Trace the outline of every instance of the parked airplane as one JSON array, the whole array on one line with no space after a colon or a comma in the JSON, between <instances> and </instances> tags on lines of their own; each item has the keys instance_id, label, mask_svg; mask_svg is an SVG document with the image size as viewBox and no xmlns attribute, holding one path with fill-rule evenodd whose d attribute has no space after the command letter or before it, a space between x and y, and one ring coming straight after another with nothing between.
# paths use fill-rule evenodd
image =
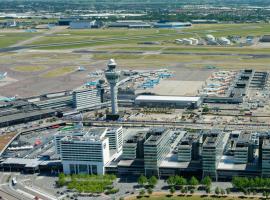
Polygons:
<instances>
[{"instance_id":1,"label":"parked airplane","mask_svg":"<svg viewBox=\"0 0 270 200\"><path fill-rule=\"evenodd\" d=\"M0 73L0 80L1 80L7 77L7 72L3 72L5 73Z\"/></svg>"}]
</instances>

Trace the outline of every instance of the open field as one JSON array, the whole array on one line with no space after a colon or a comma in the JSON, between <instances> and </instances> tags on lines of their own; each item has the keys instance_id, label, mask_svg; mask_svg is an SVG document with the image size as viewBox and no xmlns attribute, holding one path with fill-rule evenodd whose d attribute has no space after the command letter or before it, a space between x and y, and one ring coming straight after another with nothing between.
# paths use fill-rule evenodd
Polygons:
<instances>
[{"instance_id":1,"label":"open field","mask_svg":"<svg viewBox=\"0 0 270 200\"><path fill-rule=\"evenodd\" d=\"M8 47L9 46L13 45L21 41L23 41L35 36L36 35L39 33L34 33L18 32L1 32L0 30L0 48Z\"/></svg>"},{"instance_id":2,"label":"open field","mask_svg":"<svg viewBox=\"0 0 270 200\"><path fill-rule=\"evenodd\" d=\"M237 35L245 37L248 36L261 36L270 32L270 24L212 24L208 25L194 25L190 28L176 29L138 29L112 29L78 30L66 30L50 35L43 37L36 41L31 44L36 45L44 45L58 43L67 43L62 45L57 46L43 47L40 48L44 49L66 49L79 48L92 47L117 44L118 45L127 44L135 47L139 43L143 42L156 41L162 43L163 46L171 45L174 44L174 40L179 38L192 37L199 38L204 36L207 34L212 34L217 37L224 36ZM83 43L75 44L82 41L84 41ZM75 43L73 44L67 44L69 43Z\"/></svg>"},{"instance_id":3,"label":"open field","mask_svg":"<svg viewBox=\"0 0 270 200\"><path fill-rule=\"evenodd\" d=\"M60 67L62 68L58 68L45 73L46 74L42 74L42 77L47 78L51 78L61 76L72 72L76 69L73 67Z\"/></svg>"},{"instance_id":4,"label":"open field","mask_svg":"<svg viewBox=\"0 0 270 200\"><path fill-rule=\"evenodd\" d=\"M244 198L233 197L223 197L207 196L199 196L195 195L189 196L190 195L180 196L175 195L173 196L167 196L163 194L158 193L154 193L149 197L138 198L141 200L239 200ZM126 197L125 200L132 200L139 199L135 196L131 197ZM245 198L247 200L252 200L250 199L257 200L258 200L258 198Z\"/></svg>"},{"instance_id":5,"label":"open field","mask_svg":"<svg viewBox=\"0 0 270 200\"><path fill-rule=\"evenodd\" d=\"M13 69L19 71L24 72L31 72L40 71L46 69L46 67L40 66L18 66Z\"/></svg>"},{"instance_id":6,"label":"open field","mask_svg":"<svg viewBox=\"0 0 270 200\"><path fill-rule=\"evenodd\" d=\"M3 150L3 149L8 143L16 134L16 132L11 132L0 136L0 151Z\"/></svg>"}]
</instances>

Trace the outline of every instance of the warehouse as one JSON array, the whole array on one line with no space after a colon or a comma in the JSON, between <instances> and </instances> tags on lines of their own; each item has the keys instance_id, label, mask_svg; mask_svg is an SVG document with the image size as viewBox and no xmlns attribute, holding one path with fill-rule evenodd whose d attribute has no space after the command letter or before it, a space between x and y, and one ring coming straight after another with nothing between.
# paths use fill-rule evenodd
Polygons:
<instances>
[{"instance_id":1,"label":"warehouse","mask_svg":"<svg viewBox=\"0 0 270 200\"><path fill-rule=\"evenodd\" d=\"M188 22L159 22L154 24L154 28L176 28L191 27L192 25L192 24Z\"/></svg>"},{"instance_id":2,"label":"warehouse","mask_svg":"<svg viewBox=\"0 0 270 200\"><path fill-rule=\"evenodd\" d=\"M97 20L91 21L86 21L80 20L82 21L71 21L69 25L70 27L70 29L84 29L99 28L101 25L102 24L96 21Z\"/></svg>"},{"instance_id":3,"label":"warehouse","mask_svg":"<svg viewBox=\"0 0 270 200\"><path fill-rule=\"evenodd\" d=\"M165 107L184 108L197 108L201 105L202 101L201 97L190 97L170 96L163 96L145 95L139 95L135 100L135 104L139 106L158 107Z\"/></svg>"},{"instance_id":4,"label":"warehouse","mask_svg":"<svg viewBox=\"0 0 270 200\"><path fill-rule=\"evenodd\" d=\"M264 35L260 40L260 42L266 43L270 42L270 35Z\"/></svg>"}]
</instances>

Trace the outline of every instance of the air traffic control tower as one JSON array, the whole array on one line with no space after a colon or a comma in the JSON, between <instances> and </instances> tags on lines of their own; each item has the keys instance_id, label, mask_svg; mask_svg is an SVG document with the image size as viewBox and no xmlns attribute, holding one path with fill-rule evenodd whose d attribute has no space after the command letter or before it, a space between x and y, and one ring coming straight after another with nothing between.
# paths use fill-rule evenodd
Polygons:
<instances>
[{"instance_id":1,"label":"air traffic control tower","mask_svg":"<svg viewBox=\"0 0 270 200\"><path fill-rule=\"evenodd\" d=\"M111 101L111 114L107 115L108 120L109 119L113 119L116 120L119 118L118 109L117 95L118 91L117 83L119 80L120 75L120 71L116 71L116 67L117 65L114 59L110 59L108 65L108 69L105 71L105 75L107 80L110 85Z\"/></svg>"}]
</instances>

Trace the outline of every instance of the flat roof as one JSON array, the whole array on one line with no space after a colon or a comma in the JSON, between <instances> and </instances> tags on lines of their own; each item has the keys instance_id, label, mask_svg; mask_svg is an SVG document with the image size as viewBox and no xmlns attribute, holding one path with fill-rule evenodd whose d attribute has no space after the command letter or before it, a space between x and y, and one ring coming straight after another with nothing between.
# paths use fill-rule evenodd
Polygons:
<instances>
[{"instance_id":1,"label":"flat roof","mask_svg":"<svg viewBox=\"0 0 270 200\"><path fill-rule=\"evenodd\" d=\"M202 98L200 97L194 97L178 96L164 96L148 95L140 95L134 100L139 101L173 101L171 102L180 101L186 101L195 102L200 100Z\"/></svg>"},{"instance_id":2,"label":"flat roof","mask_svg":"<svg viewBox=\"0 0 270 200\"><path fill-rule=\"evenodd\" d=\"M8 158L1 163L1 164L8 165L24 165L24 167L36 168L37 167L40 165L45 165L58 164L62 162L59 160L44 160L36 158L35 159L19 158Z\"/></svg>"},{"instance_id":3,"label":"flat roof","mask_svg":"<svg viewBox=\"0 0 270 200\"><path fill-rule=\"evenodd\" d=\"M93 142L102 141L104 139L107 129L108 128L91 128L93 129L89 129L89 131L84 133L82 136L78 135L80 136L69 135L65 136L61 141L68 142Z\"/></svg>"},{"instance_id":4,"label":"flat roof","mask_svg":"<svg viewBox=\"0 0 270 200\"><path fill-rule=\"evenodd\" d=\"M38 116L44 114L50 114L56 112L55 110L51 109L45 109L47 110L43 109L45 110L36 110L29 112L22 112L10 115L0 117L0 123L8 123L6 122L14 121L27 118L32 117Z\"/></svg>"}]
</instances>

